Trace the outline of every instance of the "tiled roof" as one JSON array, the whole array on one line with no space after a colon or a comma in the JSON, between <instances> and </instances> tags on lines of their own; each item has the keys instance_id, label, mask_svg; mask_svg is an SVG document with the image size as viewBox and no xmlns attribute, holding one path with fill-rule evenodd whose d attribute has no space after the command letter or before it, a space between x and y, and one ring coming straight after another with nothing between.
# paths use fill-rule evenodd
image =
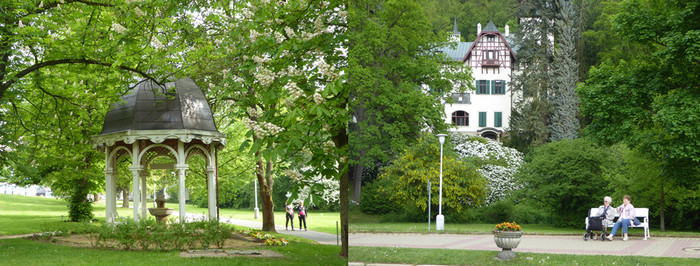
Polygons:
<instances>
[{"instance_id":1,"label":"tiled roof","mask_svg":"<svg viewBox=\"0 0 700 266\"><path fill-rule=\"evenodd\" d=\"M439 49L450 58L455 61L461 61L464 57L471 46L473 42L458 42L456 46L446 46Z\"/></svg>"}]
</instances>

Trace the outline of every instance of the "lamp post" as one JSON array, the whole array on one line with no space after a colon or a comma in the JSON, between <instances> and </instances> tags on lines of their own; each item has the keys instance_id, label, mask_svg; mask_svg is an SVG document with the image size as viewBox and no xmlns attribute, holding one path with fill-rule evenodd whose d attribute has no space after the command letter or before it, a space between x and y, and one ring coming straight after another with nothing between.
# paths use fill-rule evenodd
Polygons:
<instances>
[{"instance_id":1,"label":"lamp post","mask_svg":"<svg viewBox=\"0 0 700 266\"><path fill-rule=\"evenodd\" d=\"M257 219L258 219L259 215L258 203L258 199L257 194L258 196L257 183L257 179L258 178L254 179L254 189L255 201L254 218Z\"/></svg>"},{"instance_id":2,"label":"lamp post","mask_svg":"<svg viewBox=\"0 0 700 266\"><path fill-rule=\"evenodd\" d=\"M444 217L441 212L442 208L442 196L443 176L442 172L443 164L443 146L446 135L447 134L437 134L441 146L440 147L440 175L439 196L439 213L436 218L436 230L444 230Z\"/></svg>"}]
</instances>

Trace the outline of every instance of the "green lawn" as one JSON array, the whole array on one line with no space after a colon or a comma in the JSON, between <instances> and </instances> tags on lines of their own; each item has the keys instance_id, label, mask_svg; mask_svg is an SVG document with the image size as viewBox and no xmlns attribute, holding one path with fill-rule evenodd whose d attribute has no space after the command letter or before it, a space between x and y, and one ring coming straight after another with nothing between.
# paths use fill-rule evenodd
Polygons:
<instances>
[{"instance_id":1,"label":"green lawn","mask_svg":"<svg viewBox=\"0 0 700 266\"><path fill-rule=\"evenodd\" d=\"M180 258L178 252L132 251L70 247L22 239L10 239L0 240L0 264L7 265L91 265L98 264L153 265L158 262L173 265L195 264L202 265L308 265L310 260L325 265L347 265L347 259L339 257L340 246L313 244L308 240L299 237L274 234L290 240L290 245L279 247L258 247L276 251L287 257L282 259L250 258ZM0 235L33 233L40 232L47 228L62 228L80 225L73 223L63 223L62 217L67 219L68 212L65 201L56 199L0 194ZM95 215L100 220L104 221L104 205L95 204ZM125 216L132 214L130 210L120 209L120 215ZM236 215L235 211L230 214Z\"/></svg>"},{"instance_id":2,"label":"green lawn","mask_svg":"<svg viewBox=\"0 0 700 266\"><path fill-rule=\"evenodd\" d=\"M428 230L428 225L427 221L423 223L415 223L381 222L382 216L368 215L353 212L349 217L349 229L351 233L365 232L372 233L435 233L458 234L490 234L496 224L482 224L454 223L446 222L444 231L435 231L435 221L432 221L430 230ZM585 232L585 226L582 217L581 220L582 228L560 228L546 225L534 224L520 224L525 234L540 235L583 235ZM651 237L658 236L678 236L685 237L689 236L696 237L700 236L700 232L681 232L669 230L661 233L659 229L651 228L650 233ZM643 236L643 230L640 228L634 228L629 231L630 236Z\"/></svg>"},{"instance_id":3,"label":"green lawn","mask_svg":"<svg viewBox=\"0 0 700 266\"><path fill-rule=\"evenodd\" d=\"M329 245L322 245L292 242L289 246L275 247L264 247L264 249L273 250L284 255L286 258L247 258L243 257L227 258L181 258L178 251L165 252L151 251L128 251L86 248L78 248L45 243L22 239L10 239L8 240L0 240L0 257L3 265L309 265L310 261L324 265L347 265L347 259L339 257L340 247Z\"/></svg>"},{"instance_id":4,"label":"green lawn","mask_svg":"<svg viewBox=\"0 0 700 266\"><path fill-rule=\"evenodd\" d=\"M516 252L516 258L509 261L501 261L494 259L499 251L485 251L438 249L397 248L383 247L351 247L349 249L349 262L379 263L402 263L415 265L422 264L461 265L539 265L543 264L550 265L696 265L700 264L700 259L657 257L597 255L575 255Z\"/></svg>"},{"instance_id":5,"label":"green lawn","mask_svg":"<svg viewBox=\"0 0 700 266\"><path fill-rule=\"evenodd\" d=\"M307 215L306 221L308 229L332 234L336 234L336 220L339 224L340 218L340 212L316 212L312 210ZM223 218L231 218L236 219L262 222L262 210L259 215L259 219L255 219L253 210L227 209L222 208L219 215ZM186 212L191 213L208 215L208 208L201 208L191 204L186 204ZM133 216L133 209L118 208L122 205L121 201L117 201L117 211L120 216L131 217ZM275 211L275 225L285 226L285 211ZM173 215L178 216L179 204L175 203L166 203L166 208L174 208ZM104 217L105 205L102 203L96 203L94 207L100 207L100 217ZM299 228L299 223L298 216L295 215L294 223L295 228ZM152 202L149 202L149 207L152 207Z\"/></svg>"},{"instance_id":6,"label":"green lawn","mask_svg":"<svg viewBox=\"0 0 700 266\"><path fill-rule=\"evenodd\" d=\"M0 235L23 234L41 232L41 225L47 225L61 223L63 219L68 219L67 201L58 199L0 194L0 225ZM307 216L307 225L310 230L336 234L336 223L340 216L338 212L317 212L311 211ZM255 221L253 210L220 209L221 217ZM95 218L104 221L105 213L105 204L100 202L93 204ZM208 214L208 209L200 208L187 203L186 208L187 213ZM275 215L275 224L284 226L285 220L284 211L277 211ZM117 211L120 216L133 217L133 210L118 207ZM175 203L166 203L166 207L175 209L174 214L178 213L179 205ZM294 225L298 228L298 218L295 217ZM257 221L261 221L262 213ZM119 201L117 206L122 206ZM153 204L149 202L149 208Z\"/></svg>"}]
</instances>

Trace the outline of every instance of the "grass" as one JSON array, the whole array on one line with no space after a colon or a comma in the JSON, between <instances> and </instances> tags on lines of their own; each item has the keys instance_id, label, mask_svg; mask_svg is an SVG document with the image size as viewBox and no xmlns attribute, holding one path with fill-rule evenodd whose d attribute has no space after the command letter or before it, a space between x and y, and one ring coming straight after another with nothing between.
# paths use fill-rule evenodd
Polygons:
<instances>
[{"instance_id":1,"label":"grass","mask_svg":"<svg viewBox=\"0 0 700 266\"><path fill-rule=\"evenodd\" d=\"M227 258L181 258L178 252L132 251L71 247L22 239L8 239L0 240L0 256L2 265L92 265L97 264L153 265L157 263L167 263L167 265L225 265L308 265L310 261L325 265L347 265L347 259L338 256L340 250L340 246L314 244L309 240L289 235L273 234L289 240L291 245L276 247L258 247L262 249L269 249L283 254L286 258L247 258L243 257ZM21 234L41 232L43 228L59 228L77 226L82 224L62 222L62 217L67 218L68 212L65 201L56 199L0 194L0 235ZM95 216L104 221L104 205L95 204ZM125 210L121 208L123 216L127 216Z\"/></svg>"},{"instance_id":2,"label":"grass","mask_svg":"<svg viewBox=\"0 0 700 266\"><path fill-rule=\"evenodd\" d=\"M0 235L23 234L40 232L43 225L57 224L68 219L67 201L59 199L12 195L0 194L0 225ZM311 211L307 216L307 225L310 230L336 234L336 221L340 221L338 212L317 212ZM258 220L254 218L253 210L220 209L220 217L254 221L262 221L262 211ZM96 218L103 222L105 217L105 204L100 202L93 204L93 212ZM187 203L186 208L187 213L207 214L208 210ZM285 211L275 212L275 224L284 226L285 220ZM119 216L133 217L133 210L120 208L121 202L117 202ZM166 207L175 209L173 214L177 216L179 205L175 203L166 203ZM298 228L298 218L295 217L294 225ZM153 206L150 201L149 207Z\"/></svg>"},{"instance_id":3,"label":"grass","mask_svg":"<svg viewBox=\"0 0 700 266\"><path fill-rule=\"evenodd\" d=\"M6 265L93 265L97 264L104 265L230 265L309 265L310 261L324 265L347 265L347 259L339 257L340 248L332 245L320 245L295 242L288 246L274 247L265 247L264 249L272 250L282 254L286 258L247 258L243 257L227 258L181 258L178 251L165 252L147 251L129 251L71 247L22 239L0 240L0 257L3 258L1 264Z\"/></svg>"},{"instance_id":4,"label":"grass","mask_svg":"<svg viewBox=\"0 0 700 266\"><path fill-rule=\"evenodd\" d=\"M308 229L331 234L336 234L336 222L340 221L340 212L316 212L312 210L307 216L306 220ZM262 210L259 215L259 219L255 219L253 210L231 209L226 209L222 208L219 212L220 217L225 218L229 218L252 221L256 221L262 223ZM195 206L187 203L185 208L187 213L200 214L208 215L208 209ZM117 211L120 216L129 217L133 217L133 210L120 208L122 206L121 201L117 201ZM276 211L274 217L276 225L285 226L285 211ZM175 203L166 203L166 208L173 208L173 215L178 216L179 204ZM100 216L104 217L104 203L96 203L95 207L99 206L101 209ZM298 217L296 214L294 221L295 228L299 228ZM149 207L152 207L152 202L149 202Z\"/></svg>"},{"instance_id":5,"label":"grass","mask_svg":"<svg viewBox=\"0 0 700 266\"><path fill-rule=\"evenodd\" d=\"M491 234L491 231L495 228L495 224L450 223L446 221L444 231L435 231L435 220L431 224L432 229L428 230L428 221L421 223L382 222L382 216L369 215L353 212L349 218L349 229L351 233L357 233L361 232L372 233L433 233L456 234ZM582 228L560 228L547 225L535 224L521 224L523 230L525 234L534 235L583 235L585 228L583 218L581 218ZM653 237L700 237L700 232L685 232L669 230L662 232L658 229L652 227L649 234ZM629 231L630 236L643 236L643 230L640 228L634 228Z\"/></svg>"},{"instance_id":6,"label":"grass","mask_svg":"<svg viewBox=\"0 0 700 266\"><path fill-rule=\"evenodd\" d=\"M447 249L392 248L388 247L351 247L349 249L349 262L380 263L400 263L416 265L423 264L458 265L539 265L543 264L560 265L696 265L700 264L700 259L657 257L598 255L575 255L516 252L516 258L509 261L500 261L495 259L498 251L451 250Z\"/></svg>"}]
</instances>

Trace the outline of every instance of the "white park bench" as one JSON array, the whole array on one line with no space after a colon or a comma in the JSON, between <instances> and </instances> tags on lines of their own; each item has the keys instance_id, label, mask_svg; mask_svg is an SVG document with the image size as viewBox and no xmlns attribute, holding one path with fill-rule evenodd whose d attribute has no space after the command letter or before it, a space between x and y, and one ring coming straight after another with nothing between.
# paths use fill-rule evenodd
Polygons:
<instances>
[{"instance_id":1,"label":"white park bench","mask_svg":"<svg viewBox=\"0 0 700 266\"><path fill-rule=\"evenodd\" d=\"M635 208L635 212L637 219L639 219L641 223L638 225L631 224L630 228L644 228L644 240L650 239L649 226L649 208ZM596 216L597 212L598 212L598 208L591 208L589 212L590 217ZM619 218L619 214L614 208L615 216L617 218ZM588 218L585 219L586 228L588 228ZM608 227L613 227L615 223L611 223Z\"/></svg>"}]
</instances>

